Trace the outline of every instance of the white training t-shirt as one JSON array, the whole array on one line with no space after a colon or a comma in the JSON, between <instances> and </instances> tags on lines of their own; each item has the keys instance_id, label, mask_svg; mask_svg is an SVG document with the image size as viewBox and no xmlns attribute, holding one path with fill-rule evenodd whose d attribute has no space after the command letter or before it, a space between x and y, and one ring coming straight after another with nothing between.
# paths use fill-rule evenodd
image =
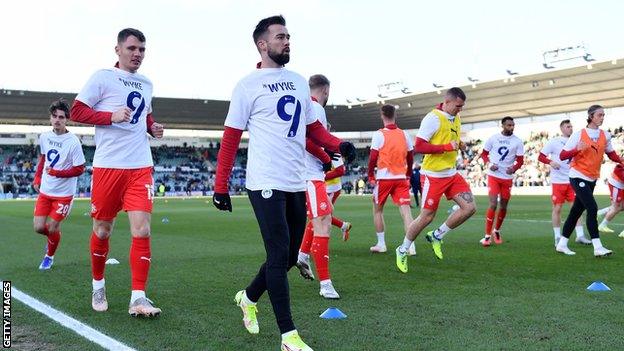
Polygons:
<instances>
[{"instance_id":1,"label":"white training t-shirt","mask_svg":"<svg viewBox=\"0 0 624 351\"><path fill-rule=\"evenodd\" d=\"M545 155L550 159L560 165L560 169L555 169L551 167L550 174L550 178L551 184L568 184L569 182L570 160L566 160L562 161L559 156L562 150L568 139L568 138L561 136L557 136L550 140L546 143L541 151Z\"/></svg>"},{"instance_id":2,"label":"white training t-shirt","mask_svg":"<svg viewBox=\"0 0 624 351\"><path fill-rule=\"evenodd\" d=\"M46 171L45 168L49 167L56 170L66 170L76 166L85 165L85 159L80 141L73 133L68 132L57 136L53 131L43 132L39 137L39 141L40 153L45 157L44 170L42 176L40 188L40 193L50 196L59 197L73 196L76 191L77 181L77 177L65 178L61 178L49 175Z\"/></svg>"},{"instance_id":3,"label":"white training t-shirt","mask_svg":"<svg viewBox=\"0 0 624 351\"><path fill-rule=\"evenodd\" d=\"M497 133L487 140L484 146L484 150L489 152L490 165L495 164L499 167L496 171L492 171L488 165L487 170L487 174L501 179L513 179L513 174L510 175L506 173L506 170L514 165L516 156L524 156L524 147L521 139L514 135L506 136L501 133Z\"/></svg>"},{"instance_id":4,"label":"white training t-shirt","mask_svg":"<svg viewBox=\"0 0 624 351\"><path fill-rule=\"evenodd\" d=\"M377 180L382 179L406 179L407 177L405 173L401 174L393 174L389 169L385 168L377 168L375 176ZM371 150L379 150L383 147L385 139L383 134L379 129L373 133L371 145ZM408 133L403 130L404 135L406 142L407 148L407 152L412 151L414 147L411 139Z\"/></svg>"},{"instance_id":5,"label":"white training t-shirt","mask_svg":"<svg viewBox=\"0 0 624 351\"><path fill-rule=\"evenodd\" d=\"M438 116L431 110L423 119L417 133L417 138L420 138L429 142L435 133L439 130L440 126L440 121ZM437 178L441 178L450 177L454 176L457 172L456 167L454 167L449 169L440 171L432 171L426 170L421 168L421 174ZM453 116L441 110L437 110L440 112L452 123L454 123L455 116ZM461 155L461 152L458 152L458 155Z\"/></svg>"},{"instance_id":6,"label":"white training t-shirt","mask_svg":"<svg viewBox=\"0 0 624 351\"><path fill-rule=\"evenodd\" d=\"M147 114L152 112L151 104L152 100L152 82L144 76L137 73L131 73L117 68L101 69L94 73L78 95L76 99L97 111L114 112L124 107L133 109L131 122L116 123L95 126L95 139L96 149L93 162L94 167L126 169L133 169L153 166L152 157L146 127Z\"/></svg>"},{"instance_id":7,"label":"white training t-shirt","mask_svg":"<svg viewBox=\"0 0 624 351\"><path fill-rule=\"evenodd\" d=\"M247 129L249 133L246 188L252 191L256 190L273 189L290 192L306 191L305 174L305 147L306 125L313 123L317 120L314 113L307 80L300 75L284 68L263 68L256 70L239 81L233 91L225 126L242 130Z\"/></svg>"},{"instance_id":8,"label":"white training t-shirt","mask_svg":"<svg viewBox=\"0 0 624 351\"><path fill-rule=\"evenodd\" d=\"M305 163L306 173L306 180L317 180L324 181L325 177L323 170L323 165L321 161L316 157L306 151ZM321 122L324 127L327 128L327 123L326 114L324 109L317 101L312 101L312 106L314 115L319 122Z\"/></svg>"},{"instance_id":9,"label":"white training t-shirt","mask_svg":"<svg viewBox=\"0 0 624 351\"><path fill-rule=\"evenodd\" d=\"M575 149L580 141L581 135L582 130L585 130L592 141L597 141L599 138L601 129L596 129L584 128L574 132L570 137L564 146L563 150L569 151ZM589 181L593 181L597 180L586 176L573 168L571 168L569 174L569 178L578 178L583 179ZM607 142L605 150L605 154L611 152L614 150L611 143L611 135L608 131L604 131Z\"/></svg>"}]
</instances>

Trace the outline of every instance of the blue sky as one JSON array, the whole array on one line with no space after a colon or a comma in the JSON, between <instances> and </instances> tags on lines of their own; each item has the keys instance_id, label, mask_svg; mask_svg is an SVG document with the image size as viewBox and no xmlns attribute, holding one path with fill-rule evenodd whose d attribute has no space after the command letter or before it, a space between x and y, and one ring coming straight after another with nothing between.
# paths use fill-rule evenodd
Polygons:
<instances>
[{"instance_id":1,"label":"blue sky","mask_svg":"<svg viewBox=\"0 0 624 351\"><path fill-rule=\"evenodd\" d=\"M466 77L470 76L485 80L505 78L507 68L526 74L542 71L542 52L560 47L584 44L595 59L602 61L624 57L622 17L624 2L612 1L421 1L246 1L224 0L216 2L193 0L161 1L78 1L74 0L38 1L21 0L4 3L0 15L3 31L0 40L3 55L0 61L0 88L71 92L79 91L92 72L115 63L114 45L117 32L124 27L137 27L146 34L148 52L140 71L154 82L156 96L219 99L228 99L236 82L253 69L259 58L250 35L255 25L263 17L280 13L285 16L291 36L291 63L287 66L305 76L322 72L333 82L330 103L343 104L357 97L371 99L377 95L377 85L400 80L414 92L432 91L432 81L448 86L469 84Z\"/></svg>"}]
</instances>

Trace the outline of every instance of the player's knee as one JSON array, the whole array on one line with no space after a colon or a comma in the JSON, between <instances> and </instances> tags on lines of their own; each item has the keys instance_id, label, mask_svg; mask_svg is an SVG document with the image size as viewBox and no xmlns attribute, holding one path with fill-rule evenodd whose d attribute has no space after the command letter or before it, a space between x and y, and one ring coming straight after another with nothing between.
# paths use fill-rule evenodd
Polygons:
<instances>
[{"instance_id":1,"label":"player's knee","mask_svg":"<svg viewBox=\"0 0 624 351\"><path fill-rule=\"evenodd\" d=\"M54 232L59 231L60 227L60 224L58 222L54 221L50 221L48 224L48 231L50 232Z\"/></svg>"},{"instance_id":2,"label":"player's knee","mask_svg":"<svg viewBox=\"0 0 624 351\"><path fill-rule=\"evenodd\" d=\"M35 225L34 223L34 231L39 234L45 234L46 228L45 229L45 224L40 224L36 223Z\"/></svg>"}]
</instances>

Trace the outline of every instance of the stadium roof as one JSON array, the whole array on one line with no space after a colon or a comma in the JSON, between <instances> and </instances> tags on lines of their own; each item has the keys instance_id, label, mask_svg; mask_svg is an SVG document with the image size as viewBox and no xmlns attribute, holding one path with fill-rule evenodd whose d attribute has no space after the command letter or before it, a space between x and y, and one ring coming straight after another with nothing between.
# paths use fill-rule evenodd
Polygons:
<instances>
[{"instance_id":1,"label":"stadium roof","mask_svg":"<svg viewBox=\"0 0 624 351\"><path fill-rule=\"evenodd\" d=\"M624 60L614 61L597 62L592 65L550 71L532 75L515 76L513 82L501 80L479 83L474 87L469 85L462 87L467 94L467 104L462 116L464 123L499 119L503 116L521 117L552 114L585 110L591 105L597 103L607 107L624 106ZM223 130L223 123L229 105L228 101L192 99L165 98L154 98L153 105L155 119L170 128L216 130ZM52 100L62 97L72 101L76 94L68 93L40 92L12 90L0 90L0 122L20 124L47 124L47 108ZM379 118L380 102L369 102L349 107L345 105L327 106L327 115L335 131L370 131L378 129L381 125ZM385 103L398 105L398 124L405 129L417 129L426 113L442 99L441 95L434 91L386 99Z\"/></svg>"}]
</instances>

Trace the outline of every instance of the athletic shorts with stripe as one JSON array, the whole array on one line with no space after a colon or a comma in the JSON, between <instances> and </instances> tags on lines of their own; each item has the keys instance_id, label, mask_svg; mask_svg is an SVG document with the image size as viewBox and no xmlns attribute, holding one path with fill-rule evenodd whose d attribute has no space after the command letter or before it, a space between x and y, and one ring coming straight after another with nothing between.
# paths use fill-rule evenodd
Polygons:
<instances>
[{"instance_id":1,"label":"athletic shorts with stripe","mask_svg":"<svg viewBox=\"0 0 624 351\"><path fill-rule=\"evenodd\" d=\"M457 173L455 175L448 177L433 177L421 174L422 194L422 208L434 211L437 210L442 195L446 196L447 200L451 200L456 195L465 192L471 192L470 187L463 177Z\"/></svg>"},{"instance_id":2,"label":"athletic shorts with stripe","mask_svg":"<svg viewBox=\"0 0 624 351\"><path fill-rule=\"evenodd\" d=\"M325 181L317 180L307 181L306 195L307 217L311 219L331 214L333 209L332 204L329 199L326 189Z\"/></svg>"},{"instance_id":3,"label":"athletic shorts with stripe","mask_svg":"<svg viewBox=\"0 0 624 351\"><path fill-rule=\"evenodd\" d=\"M127 211L141 211L151 213L153 206L154 185L152 174L152 167L148 167L136 169L124 169L98 168L94 167L92 179L91 216L98 220L105 220L109 221L115 218L118 212L122 210Z\"/></svg>"},{"instance_id":4,"label":"athletic shorts with stripe","mask_svg":"<svg viewBox=\"0 0 624 351\"><path fill-rule=\"evenodd\" d=\"M63 221L69 214L71 210L73 202L73 196L61 197L56 197L50 196L40 193L37 198L34 211L34 216L43 216L52 218L54 221L59 222Z\"/></svg>"},{"instance_id":5,"label":"athletic shorts with stripe","mask_svg":"<svg viewBox=\"0 0 624 351\"><path fill-rule=\"evenodd\" d=\"M383 206L390 195L393 201L398 206L411 204L411 199L409 191L410 187L409 180L405 179L378 179L373 191L373 202L378 205Z\"/></svg>"}]
</instances>

